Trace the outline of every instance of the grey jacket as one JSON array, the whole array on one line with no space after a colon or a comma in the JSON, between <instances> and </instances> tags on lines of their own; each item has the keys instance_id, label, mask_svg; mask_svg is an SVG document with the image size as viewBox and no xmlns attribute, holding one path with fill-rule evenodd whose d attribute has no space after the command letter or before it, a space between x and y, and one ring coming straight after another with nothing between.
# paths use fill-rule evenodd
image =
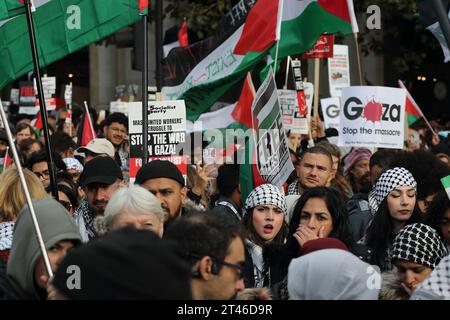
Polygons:
<instances>
[{"instance_id":1,"label":"grey jacket","mask_svg":"<svg viewBox=\"0 0 450 320\"><path fill-rule=\"evenodd\" d=\"M39 299L41 298L36 287L34 278L35 266L41 254L31 217L31 215L27 204L21 211L15 225L12 245L6 271L6 275L9 283L16 293L16 296L21 299ZM45 200L33 201L35 211L46 249L48 250L62 240L73 240L77 242L81 242L81 238L79 233L69 214L63 206L53 199L43 199Z\"/></svg>"}]
</instances>

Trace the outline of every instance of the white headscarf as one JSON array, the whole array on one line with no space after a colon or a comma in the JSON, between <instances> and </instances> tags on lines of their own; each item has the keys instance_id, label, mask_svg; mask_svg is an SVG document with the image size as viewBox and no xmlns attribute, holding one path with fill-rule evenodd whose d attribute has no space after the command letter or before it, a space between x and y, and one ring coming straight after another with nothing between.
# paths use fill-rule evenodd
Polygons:
<instances>
[{"instance_id":1,"label":"white headscarf","mask_svg":"<svg viewBox=\"0 0 450 320\"><path fill-rule=\"evenodd\" d=\"M338 249L321 249L292 260L288 272L288 289L290 298L294 300L378 300L378 297L381 284L381 278L379 274L373 267L359 259L349 252Z\"/></svg>"}]
</instances>

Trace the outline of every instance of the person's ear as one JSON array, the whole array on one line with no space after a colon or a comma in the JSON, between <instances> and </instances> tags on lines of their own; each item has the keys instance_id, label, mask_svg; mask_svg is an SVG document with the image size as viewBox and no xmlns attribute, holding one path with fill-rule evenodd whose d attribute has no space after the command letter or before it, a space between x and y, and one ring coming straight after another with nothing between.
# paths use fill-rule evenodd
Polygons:
<instances>
[{"instance_id":1,"label":"person's ear","mask_svg":"<svg viewBox=\"0 0 450 320\"><path fill-rule=\"evenodd\" d=\"M202 257L198 264L198 267L199 277L207 281L212 279L215 275L212 271L214 262L212 261L211 257L207 256L203 256L205 257Z\"/></svg>"},{"instance_id":2,"label":"person's ear","mask_svg":"<svg viewBox=\"0 0 450 320\"><path fill-rule=\"evenodd\" d=\"M237 187L237 191L240 195L241 193L241 189L240 182Z\"/></svg>"},{"instance_id":3,"label":"person's ear","mask_svg":"<svg viewBox=\"0 0 450 320\"><path fill-rule=\"evenodd\" d=\"M103 129L103 133L106 138L106 136L108 128L108 126L104 126Z\"/></svg>"},{"instance_id":4,"label":"person's ear","mask_svg":"<svg viewBox=\"0 0 450 320\"><path fill-rule=\"evenodd\" d=\"M184 201L187 195L187 192L188 190L186 186L185 186L181 188L180 191L181 197L181 201Z\"/></svg>"}]
</instances>

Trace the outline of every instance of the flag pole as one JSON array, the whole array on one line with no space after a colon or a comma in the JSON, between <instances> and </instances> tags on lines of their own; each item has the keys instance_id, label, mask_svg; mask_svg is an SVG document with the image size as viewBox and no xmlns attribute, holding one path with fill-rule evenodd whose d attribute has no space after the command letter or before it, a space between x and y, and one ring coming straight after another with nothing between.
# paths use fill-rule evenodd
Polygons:
<instances>
[{"instance_id":1,"label":"flag pole","mask_svg":"<svg viewBox=\"0 0 450 320\"><path fill-rule=\"evenodd\" d=\"M47 111L44 96L42 82L41 78L40 67L37 49L35 34L34 29L34 25L31 8L32 4L29 0L25 0L24 2L26 13L27 23L29 34L32 55L34 67L34 71L36 76L36 82L41 115L42 115L42 123L44 132L45 144L47 155L48 166L50 177L52 196L58 201L58 194L56 181L55 166L52 153L50 144L49 135L47 115Z\"/></svg>"},{"instance_id":2,"label":"flag pole","mask_svg":"<svg viewBox=\"0 0 450 320\"><path fill-rule=\"evenodd\" d=\"M278 3L277 23L276 28L276 39L277 43L276 44L275 57L273 74L275 79L275 74L277 70L277 62L278 58L279 46L281 35L281 28L283 13L284 0L279 0Z\"/></svg>"},{"instance_id":3,"label":"flag pole","mask_svg":"<svg viewBox=\"0 0 450 320\"><path fill-rule=\"evenodd\" d=\"M357 59L358 72L359 76L359 82L360 86L363 86L362 69L361 61L360 56L360 49L358 39L358 34L356 31L354 34L353 32L355 42L355 46Z\"/></svg>"},{"instance_id":4,"label":"flag pole","mask_svg":"<svg viewBox=\"0 0 450 320\"><path fill-rule=\"evenodd\" d=\"M287 57L286 66L286 75L285 80L284 89L287 89L288 79L289 74L289 70L291 59L291 57L289 56Z\"/></svg>"},{"instance_id":5,"label":"flag pole","mask_svg":"<svg viewBox=\"0 0 450 320\"><path fill-rule=\"evenodd\" d=\"M318 115L319 95L320 75L320 59L315 57L314 62L314 100L313 117L319 116Z\"/></svg>"},{"instance_id":6,"label":"flag pole","mask_svg":"<svg viewBox=\"0 0 450 320\"><path fill-rule=\"evenodd\" d=\"M26 181L20 161L10 128L9 123L4 110L0 99L0 115L4 125L10 147L12 151L14 162L17 168L22 186L30 212L32 220L36 234L41 254L44 260L44 264L49 277L49 278L53 277L53 273L42 236L41 230L39 226L29 190ZM26 0L27 2L30 0Z\"/></svg>"},{"instance_id":7,"label":"flag pole","mask_svg":"<svg viewBox=\"0 0 450 320\"><path fill-rule=\"evenodd\" d=\"M161 62L163 58L162 46L163 20L163 0L158 0L156 2L155 23L156 21L155 30L155 47L156 53L155 51L156 61L156 80L157 92L161 92L163 79Z\"/></svg>"},{"instance_id":8,"label":"flag pole","mask_svg":"<svg viewBox=\"0 0 450 320\"><path fill-rule=\"evenodd\" d=\"M145 9L141 23L143 24L143 57L142 84L142 135L143 135L142 166L148 162L148 53L148 4L146 11ZM160 74L161 70L159 66L160 59L159 61L157 57L157 77L159 78L158 71ZM157 1L157 5L161 1Z\"/></svg>"}]
</instances>

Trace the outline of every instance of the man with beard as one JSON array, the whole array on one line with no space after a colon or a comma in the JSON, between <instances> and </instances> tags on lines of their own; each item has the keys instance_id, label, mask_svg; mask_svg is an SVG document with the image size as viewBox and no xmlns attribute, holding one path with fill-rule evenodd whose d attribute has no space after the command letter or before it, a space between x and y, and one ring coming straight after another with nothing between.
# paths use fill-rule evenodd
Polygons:
<instances>
[{"instance_id":1,"label":"man with beard","mask_svg":"<svg viewBox=\"0 0 450 320\"><path fill-rule=\"evenodd\" d=\"M158 198L165 213L165 224L164 229L166 229L168 222L173 220L182 214L182 204L187 194L187 188L185 185L185 181L179 169L172 163L168 161L158 160L153 160L142 167L137 173L135 183L143 187L154 194Z\"/></svg>"},{"instance_id":2,"label":"man with beard","mask_svg":"<svg viewBox=\"0 0 450 320\"><path fill-rule=\"evenodd\" d=\"M286 192L286 195L301 195L307 190L315 187L326 186L332 174L332 166L333 162L332 157L328 150L320 146L314 146L314 147L307 149L302 153L301 158L295 169L298 179L290 184Z\"/></svg>"},{"instance_id":3,"label":"man with beard","mask_svg":"<svg viewBox=\"0 0 450 320\"><path fill-rule=\"evenodd\" d=\"M372 152L366 148L355 148L345 157L344 162L344 175L347 177L348 181L351 185L354 194L363 193L368 193L370 190L370 182L371 180L369 162L371 155L372 157Z\"/></svg>"},{"instance_id":4,"label":"man with beard","mask_svg":"<svg viewBox=\"0 0 450 320\"><path fill-rule=\"evenodd\" d=\"M119 166L111 157L97 157L87 163L78 181L82 187L86 197L77 208L74 215L75 222L79 229L83 242L87 242L91 239L97 236L93 226L93 222L96 216L102 215L113 193L118 189L123 186L123 176Z\"/></svg>"},{"instance_id":5,"label":"man with beard","mask_svg":"<svg viewBox=\"0 0 450 320\"><path fill-rule=\"evenodd\" d=\"M187 214L173 222L167 230L164 238L174 240L182 253L185 260L191 268L191 288L193 300L224 300L235 299L237 294L244 289L243 272L243 265L245 261L244 232L240 223L226 214L197 213Z\"/></svg>"},{"instance_id":6,"label":"man with beard","mask_svg":"<svg viewBox=\"0 0 450 320\"><path fill-rule=\"evenodd\" d=\"M128 118L122 113L116 112L109 115L105 121L105 125L103 131L106 139L110 141L113 145L115 150L115 159L118 164L122 170L128 170L128 165L129 153L125 150L125 146L128 133Z\"/></svg>"}]
</instances>

